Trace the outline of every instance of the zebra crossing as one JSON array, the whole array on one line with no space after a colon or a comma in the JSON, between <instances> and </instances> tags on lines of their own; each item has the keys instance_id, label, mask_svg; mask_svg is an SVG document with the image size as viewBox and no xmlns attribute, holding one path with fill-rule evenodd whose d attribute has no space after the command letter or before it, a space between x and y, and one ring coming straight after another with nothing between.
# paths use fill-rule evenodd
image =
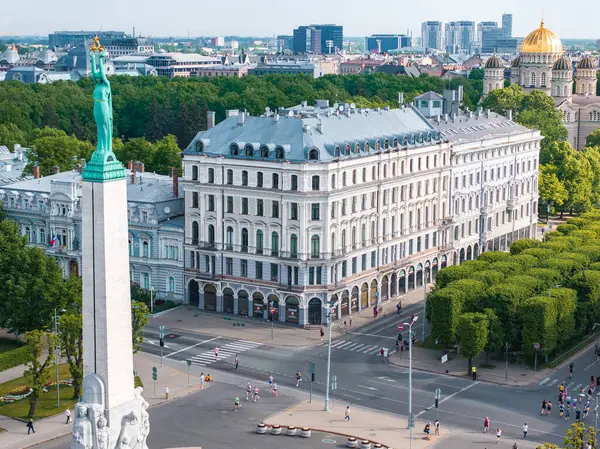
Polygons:
<instances>
[{"instance_id":1,"label":"zebra crossing","mask_svg":"<svg viewBox=\"0 0 600 449\"><path fill-rule=\"evenodd\" d=\"M217 346L219 350L218 361L220 361L231 357L232 358L246 351L258 348L264 344L260 343L242 340L238 340L221 346ZM192 362L193 365L206 366L216 362L217 361L215 356L214 349L211 349L195 356L189 358Z\"/></svg>"},{"instance_id":2,"label":"zebra crossing","mask_svg":"<svg viewBox=\"0 0 600 449\"><path fill-rule=\"evenodd\" d=\"M350 340L336 340L331 343L331 348L346 350L358 353L378 355L380 354L381 346L377 346L365 344L356 343ZM388 347L383 349L388 349Z\"/></svg>"},{"instance_id":3,"label":"zebra crossing","mask_svg":"<svg viewBox=\"0 0 600 449\"><path fill-rule=\"evenodd\" d=\"M566 389L570 392L579 392L581 388L584 388L586 392L589 384L578 383L575 381L562 381ZM546 378L538 383L539 386L548 387L553 387L557 388L560 386L561 380L559 379ZM600 393L596 394L600 396Z\"/></svg>"}]
</instances>

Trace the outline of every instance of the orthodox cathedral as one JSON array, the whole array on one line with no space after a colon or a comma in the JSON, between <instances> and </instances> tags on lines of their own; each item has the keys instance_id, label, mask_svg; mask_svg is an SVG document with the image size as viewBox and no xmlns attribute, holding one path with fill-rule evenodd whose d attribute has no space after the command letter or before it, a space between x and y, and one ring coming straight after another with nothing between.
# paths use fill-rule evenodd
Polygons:
<instances>
[{"instance_id":1,"label":"orthodox cathedral","mask_svg":"<svg viewBox=\"0 0 600 449\"><path fill-rule=\"evenodd\" d=\"M563 122L569 133L568 140L574 148L583 149L588 135L600 127L600 99L597 95L597 60L588 55L577 61L573 61L565 54L560 39L551 31L546 29L542 20L540 27L528 35L522 43L519 56L512 62L510 69L510 83L519 85L527 92L535 89L544 91L555 100L557 109L563 114ZM493 90L504 87L504 61L495 55L486 61L484 69L484 96ZM572 88L575 81L575 89Z\"/></svg>"}]
</instances>

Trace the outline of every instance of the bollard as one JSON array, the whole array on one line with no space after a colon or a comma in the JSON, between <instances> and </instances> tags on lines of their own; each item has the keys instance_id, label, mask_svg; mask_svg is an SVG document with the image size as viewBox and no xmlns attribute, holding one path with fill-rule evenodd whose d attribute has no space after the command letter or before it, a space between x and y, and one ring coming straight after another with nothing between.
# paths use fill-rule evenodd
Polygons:
<instances>
[{"instance_id":1,"label":"bollard","mask_svg":"<svg viewBox=\"0 0 600 449\"><path fill-rule=\"evenodd\" d=\"M357 444L357 439L354 437L349 437L346 443L346 446L350 448L356 448L358 443Z\"/></svg>"},{"instance_id":2,"label":"bollard","mask_svg":"<svg viewBox=\"0 0 600 449\"><path fill-rule=\"evenodd\" d=\"M286 435L289 436L296 436L297 432L297 430L295 426L288 426L286 431Z\"/></svg>"},{"instance_id":3,"label":"bollard","mask_svg":"<svg viewBox=\"0 0 600 449\"><path fill-rule=\"evenodd\" d=\"M368 440L362 440L360 443L360 449L371 449L371 442Z\"/></svg>"},{"instance_id":4,"label":"bollard","mask_svg":"<svg viewBox=\"0 0 600 449\"><path fill-rule=\"evenodd\" d=\"M265 424L261 422L261 423L257 425L256 433L261 434L265 434L266 432L266 426Z\"/></svg>"},{"instance_id":5,"label":"bollard","mask_svg":"<svg viewBox=\"0 0 600 449\"><path fill-rule=\"evenodd\" d=\"M279 425L273 425L271 429L271 434L274 435L280 435L282 431L281 426Z\"/></svg>"},{"instance_id":6,"label":"bollard","mask_svg":"<svg viewBox=\"0 0 600 449\"><path fill-rule=\"evenodd\" d=\"M308 438L311 436L311 432L310 428L305 427L301 429L300 433L300 437L304 438Z\"/></svg>"},{"instance_id":7,"label":"bollard","mask_svg":"<svg viewBox=\"0 0 600 449\"><path fill-rule=\"evenodd\" d=\"M374 449L379 449L383 448L382 444L378 443L374 443L373 446Z\"/></svg>"}]
</instances>

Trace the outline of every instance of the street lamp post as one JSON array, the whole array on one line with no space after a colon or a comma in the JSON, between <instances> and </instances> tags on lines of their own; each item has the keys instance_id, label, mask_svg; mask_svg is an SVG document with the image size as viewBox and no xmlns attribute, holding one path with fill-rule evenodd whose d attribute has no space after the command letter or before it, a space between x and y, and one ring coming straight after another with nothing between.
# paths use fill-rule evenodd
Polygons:
<instances>
[{"instance_id":1,"label":"street lamp post","mask_svg":"<svg viewBox=\"0 0 600 449\"><path fill-rule=\"evenodd\" d=\"M329 398L330 380L331 358L331 342L332 338L333 314L333 309L338 306L338 302L328 304L329 308L327 312L328 324L328 351L327 360L326 383L326 393L324 407L324 411L329 411Z\"/></svg>"},{"instance_id":2,"label":"street lamp post","mask_svg":"<svg viewBox=\"0 0 600 449\"><path fill-rule=\"evenodd\" d=\"M423 294L423 316L422 335L421 339L424 344L425 341L425 327L426 319L425 321L426 311L426 306L427 288L428 276L426 272L424 270L423 281L423 285L424 289Z\"/></svg>"},{"instance_id":3,"label":"street lamp post","mask_svg":"<svg viewBox=\"0 0 600 449\"><path fill-rule=\"evenodd\" d=\"M409 341L409 395L408 399L409 413L408 421L409 435L409 445L412 449L412 428L414 424L412 412L412 337L412 326L417 320L419 316L411 315L409 323L403 323L409 327L409 333L408 337Z\"/></svg>"},{"instance_id":4,"label":"street lamp post","mask_svg":"<svg viewBox=\"0 0 600 449\"><path fill-rule=\"evenodd\" d=\"M150 313L152 316L153 312L153 299L154 287L151 286L150 289L151 300L150 301Z\"/></svg>"},{"instance_id":5,"label":"street lamp post","mask_svg":"<svg viewBox=\"0 0 600 449\"><path fill-rule=\"evenodd\" d=\"M57 340L57 343L55 350L56 362L56 378L57 400L57 408L61 407L60 406L60 389L59 385L60 379L59 373L60 355L60 347ZM56 338L58 341L58 311L55 307L54 312L54 333ZM60 310L61 314L62 313L66 312L65 308Z\"/></svg>"}]
</instances>

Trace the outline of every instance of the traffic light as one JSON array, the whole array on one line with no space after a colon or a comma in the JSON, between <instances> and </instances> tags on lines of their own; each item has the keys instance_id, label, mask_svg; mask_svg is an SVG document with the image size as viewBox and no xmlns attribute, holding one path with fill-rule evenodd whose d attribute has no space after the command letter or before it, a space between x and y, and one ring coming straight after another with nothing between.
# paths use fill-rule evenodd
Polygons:
<instances>
[{"instance_id":1,"label":"traffic light","mask_svg":"<svg viewBox=\"0 0 600 449\"><path fill-rule=\"evenodd\" d=\"M154 367L152 369L152 377L155 382L157 379L157 369L158 368Z\"/></svg>"},{"instance_id":2,"label":"traffic light","mask_svg":"<svg viewBox=\"0 0 600 449\"><path fill-rule=\"evenodd\" d=\"M163 338L160 338L159 345L160 343L160 347L164 347L164 342Z\"/></svg>"},{"instance_id":3,"label":"traffic light","mask_svg":"<svg viewBox=\"0 0 600 449\"><path fill-rule=\"evenodd\" d=\"M315 380L315 373L313 373L315 372L311 373L311 382L314 382Z\"/></svg>"},{"instance_id":4,"label":"traffic light","mask_svg":"<svg viewBox=\"0 0 600 449\"><path fill-rule=\"evenodd\" d=\"M438 408L439 404L439 401L436 397L435 402L435 408Z\"/></svg>"}]
</instances>

